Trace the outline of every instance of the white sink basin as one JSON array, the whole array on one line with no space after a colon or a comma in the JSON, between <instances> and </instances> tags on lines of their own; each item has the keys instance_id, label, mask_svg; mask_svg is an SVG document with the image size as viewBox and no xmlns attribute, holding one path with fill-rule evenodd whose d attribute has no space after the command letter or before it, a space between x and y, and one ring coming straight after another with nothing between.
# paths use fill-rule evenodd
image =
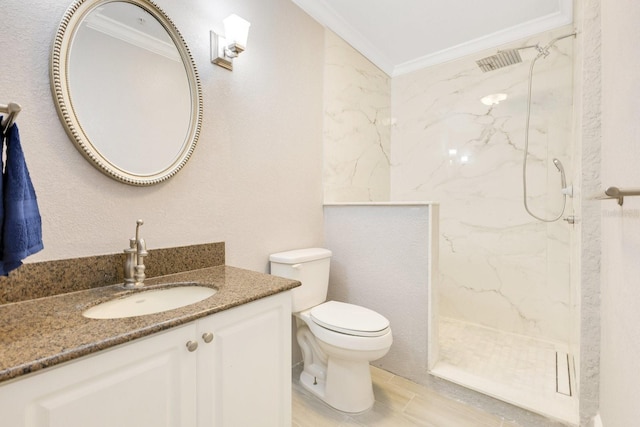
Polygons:
<instances>
[{"instance_id":1,"label":"white sink basin","mask_svg":"<svg viewBox=\"0 0 640 427\"><path fill-rule=\"evenodd\" d=\"M156 313L178 308L199 302L215 294L216 290L208 287L191 285L189 286L177 286L154 290L139 292L133 294L122 298L108 301L92 307L83 312L84 317L95 319L111 319L131 317Z\"/></svg>"}]
</instances>

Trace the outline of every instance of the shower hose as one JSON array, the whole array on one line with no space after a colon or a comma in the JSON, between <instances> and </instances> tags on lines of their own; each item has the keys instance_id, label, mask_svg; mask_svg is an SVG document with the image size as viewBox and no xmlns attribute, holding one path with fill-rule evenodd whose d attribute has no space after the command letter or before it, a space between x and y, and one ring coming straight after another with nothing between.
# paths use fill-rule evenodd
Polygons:
<instances>
[{"instance_id":1,"label":"shower hose","mask_svg":"<svg viewBox=\"0 0 640 427\"><path fill-rule=\"evenodd\" d=\"M534 218L540 221L547 222L554 222L559 220L564 214L566 206L566 199L567 195L563 191L563 200L562 209L560 213L552 218L544 218L533 213L528 206L527 195L527 179L526 175L528 154L530 121L533 74L534 67L537 60L542 57L546 57L549 53L549 49L554 43L562 38L568 37L575 34L565 36L554 39L544 48L538 48L539 53L532 61L529 71L528 87L527 106L524 141L524 154L522 171L523 175L523 201L526 212ZM563 182L565 182L564 175L564 171L556 165L563 178Z\"/></svg>"}]
</instances>

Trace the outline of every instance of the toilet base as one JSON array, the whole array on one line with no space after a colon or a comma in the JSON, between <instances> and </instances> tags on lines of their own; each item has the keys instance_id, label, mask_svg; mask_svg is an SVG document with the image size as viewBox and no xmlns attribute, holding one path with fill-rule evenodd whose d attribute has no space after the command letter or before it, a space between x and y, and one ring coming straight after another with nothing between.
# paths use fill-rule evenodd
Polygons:
<instances>
[{"instance_id":1,"label":"toilet base","mask_svg":"<svg viewBox=\"0 0 640 427\"><path fill-rule=\"evenodd\" d=\"M304 367L300 377L300 382L305 389L335 409L349 413L361 413L371 408L375 400L374 396L369 362L383 357L388 351L392 343L391 332L379 337L371 338L334 336L323 334L332 339L339 338L339 342L351 346L337 346L317 337L309 326L315 327L317 333L327 332L315 323L308 323L308 312L295 313L298 327L297 340L302 352Z\"/></svg>"},{"instance_id":2,"label":"toilet base","mask_svg":"<svg viewBox=\"0 0 640 427\"><path fill-rule=\"evenodd\" d=\"M326 373L326 381L304 370L300 376L300 382L304 388L335 409L349 413L361 413L371 408L374 403L374 398L369 361L360 361L356 362L329 358Z\"/></svg>"}]
</instances>

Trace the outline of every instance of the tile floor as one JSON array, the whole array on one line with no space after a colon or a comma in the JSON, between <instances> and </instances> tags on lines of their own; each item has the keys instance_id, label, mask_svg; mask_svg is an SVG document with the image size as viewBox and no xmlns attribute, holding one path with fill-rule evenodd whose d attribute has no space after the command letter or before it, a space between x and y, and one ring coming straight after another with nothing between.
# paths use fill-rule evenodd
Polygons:
<instances>
[{"instance_id":1,"label":"tile floor","mask_svg":"<svg viewBox=\"0 0 640 427\"><path fill-rule=\"evenodd\" d=\"M299 370L293 372L293 427L360 426L408 427L413 426L436 427L522 427L479 409L448 398L408 380L372 366L372 375L376 400L372 409L361 414L349 415L333 409L310 394L298 382Z\"/></svg>"},{"instance_id":2,"label":"tile floor","mask_svg":"<svg viewBox=\"0 0 640 427\"><path fill-rule=\"evenodd\" d=\"M556 351L567 351L566 346L519 335L496 330L452 319L441 318L439 326L440 330L440 358L432 371L434 375L532 411L570 423L578 424L578 398L556 393Z\"/></svg>"}]
</instances>

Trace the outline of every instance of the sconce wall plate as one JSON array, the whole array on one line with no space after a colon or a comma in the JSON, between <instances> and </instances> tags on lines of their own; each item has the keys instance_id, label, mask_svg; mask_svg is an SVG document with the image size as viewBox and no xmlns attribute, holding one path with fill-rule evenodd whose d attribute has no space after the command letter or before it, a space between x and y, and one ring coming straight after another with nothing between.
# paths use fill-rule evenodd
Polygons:
<instances>
[{"instance_id":1,"label":"sconce wall plate","mask_svg":"<svg viewBox=\"0 0 640 427\"><path fill-rule=\"evenodd\" d=\"M233 71L233 64L232 59L234 58L228 57L225 53L226 43L226 39L213 31L210 31L211 58L211 62L224 68Z\"/></svg>"}]
</instances>

